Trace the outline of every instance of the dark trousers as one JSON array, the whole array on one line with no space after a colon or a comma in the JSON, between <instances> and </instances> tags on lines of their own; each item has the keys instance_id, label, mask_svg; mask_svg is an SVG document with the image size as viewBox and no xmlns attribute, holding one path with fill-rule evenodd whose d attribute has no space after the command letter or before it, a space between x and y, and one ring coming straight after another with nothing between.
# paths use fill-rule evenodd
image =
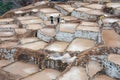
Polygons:
<instances>
[{"instance_id":1,"label":"dark trousers","mask_svg":"<svg viewBox=\"0 0 120 80\"><path fill-rule=\"evenodd\" d=\"M51 24L54 24L53 20L51 20Z\"/></svg>"},{"instance_id":2,"label":"dark trousers","mask_svg":"<svg viewBox=\"0 0 120 80\"><path fill-rule=\"evenodd\" d=\"M58 17L57 22L58 23L60 23L60 19Z\"/></svg>"}]
</instances>

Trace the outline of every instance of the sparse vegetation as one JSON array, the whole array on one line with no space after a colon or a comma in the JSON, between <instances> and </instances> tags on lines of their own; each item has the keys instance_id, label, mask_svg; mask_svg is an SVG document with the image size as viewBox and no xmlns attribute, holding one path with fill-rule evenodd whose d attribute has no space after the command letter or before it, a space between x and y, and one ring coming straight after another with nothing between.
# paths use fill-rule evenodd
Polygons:
<instances>
[{"instance_id":1,"label":"sparse vegetation","mask_svg":"<svg viewBox=\"0 0 120 80\"><path fill-rule=\"evenodd\" d=\"M13 8L14 4L12 2L8 2L4 3L5 2L0 2L0 15L1 15L9 10Z\"/></svg>"},{"instance_id":2,"label":"sparse vegetation","mask_svg":"<svg viewBox=\"0 0 120 80\"><path fill-rule=\"evenodd\" d=\"M2 15L3 14L11 9L22 7L28 5L32 3L32 0L6 0L4 1L0 0L0 15Z\"/></svg>"}]
</instances>

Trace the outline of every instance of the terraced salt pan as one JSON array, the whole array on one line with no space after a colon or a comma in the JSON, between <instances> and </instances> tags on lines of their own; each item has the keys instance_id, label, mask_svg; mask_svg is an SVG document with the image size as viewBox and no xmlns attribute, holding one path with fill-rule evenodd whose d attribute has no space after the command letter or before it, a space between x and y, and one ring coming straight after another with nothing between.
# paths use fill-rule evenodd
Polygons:
<instances>
[{"instance_id":1,"label":"terraced salt pan","mask_svg":"<svg viewBox=\"0 0 120 80\"><path fill-rule=\"evenodd\" d=\"M79 25L81 26L78 26L76 30L80 30L87 31L99 32L99 27L95 27L83 26Z\"/></svg>"},{"instance_id":2,"label":"terraced salt pan","mask_svg":"<svg viewBox=\"0 0 120 80\"><path fill-rule=\"evenodd\" d=\"M22 15L21 17L17 17L17 19L21 21L24 20L29 20L34 19L38 19L40 17L32 16L25 16L23 17Z\"/></svg>"},{"instance_id":3,"label":"terraced salt pan","mask_svg":"<svg viewBox=\"0 0 120 80\"><path fill-rule=\"evenodd\" d=\"M97 23L93 22L81 21L80 25L85 26L93 27L97 27L99 25Z\"/></svg>"},{"instance_id":4,"label":"terraced salt pan","mask_svg":"<svg viewBox=\"0 0 120 80\"><path fill-rule=\"evenodd\" d=\"M13 36L11 37L4 37L0 38L1 41L17 41L17 38Z\"/></svg>"},{"instance_id":5,"label":"terraced salt pan","mask_svg":"<svg viewBox=\"0 0 120 80\"><path fill-rule=\"evenodd\" d=\"M39 69L36 65L24 63L22 62L16 62L8 66L3 68L4 71L17 75L24 77L39 71Z\"/></svg>"},{"instance_id":6,"label":"terraced salt pan","mask_svg":"<svg viewBox=\"0 0 120 80\"><path fill-rule=\"evenodd\" d=\"M49 80L56 79L56 76L57 78L60 74L60 72L56 70L52 69L46 69L42 71L33 75L28 77L24 79L21 80Z\"/></svg>"},{"instance_id":7,"label":"terraced salt pan","mask_svg":"<svg viewBox=\"0 0 120 80\"><path fill-rule=\"evenodd\" d=\"M120 7L120 3L107 3L106 6L109 7L116 8Z\"/></svg>"},{"instance_id":8,"label":"terraced salt pan","mask_svg":"<svg viewBox=\"0 0 120 80\"><path fill-rule=\"evenodd\" d=\"M0 37L9 37L14 36L14 32L0 32Z\"/></svg>"},{"instance_id":9,"label":"terraced salt pan","mask_svg":"<svg viewBox=\"0 0 120 80\"><path fill-rule=\"evenodd\" d=\"M118 54L109 54L107 58L107 60L116 64L120 66L120 55Z\"/></svg>"},{"instance_id":10,"label":"terraced salt pan","mask_svg":"<svg viewBox=\"0 0 120 80\"><path fill-rule=\"evenodd\" d=\"M72 21L73 20L74 21L78 19L72 16L62 16L61 19L64 19L66 21Z\"/></svg>"},{"instance_id":11,"label":"terraced salt pan","mask_svg":"<svg viewBox=\"0 0 120 80\"><path fill-rule=\"evenodd\" d=\"M91 15L97 15L100 16L105 14L101 11L99 10L98 10L91 10L87 12L85 12Z\"/></svg>"},{"instance_id":12,"label":"terraced salt pan","mask_svg":"<svg viewBox=\"0 0 120 80\"><path fill-rule=\"evenodd\" d=\"M91 78L98 72L102 70L102 67L98 62L94 61L89 61L89 63L87 65L88 74Z\"/></svg>"},{"instance_id":13,"label":"terraced salt pan","mask_svg":"<svg viewBox=\"0 0 120 80\"><path fill-rule=\"evenodd\" d=\"M0 48L10 48L14 47L18 45L18 42L12 42L6 41L8 42L2 42L2 44L0 44ZM9 45L8 46L8 44L9 44Z\"/></svg>"},{"instance_id":14,"label":"terraced salt pan","mask_svg":"<svg viewBox=\"0 0 120 80\"><path fill-rule=\"evenodd\" d=\"M0 68L1 68L8 65L8 64L13 63L11 61L7 60L0 60Z\"/></svg>"},{"instance_id":15,"label":"terraced salt pan","mask_svg":"<svg viewBox=\"0 0 120 80\"><path fill-rule=\"evenodd\" d=\"M0 25L0 28L18 28L18 25L16 24L7 24L3 25Z\"/></svg>"},{"instance_id":16,"label":"terraced salt pan","mask_svg":"<svg viewBox=\"0 0 120 80\"><path fill-rule=\"evenodd\" d=\"M111 47L120 47L120 37L117 33L116 34L114 30L103 30L102 35L103 40L106 46Z\"/></svg>"},{"instance_id":17,"label":"terraced salt pan","mask_svg":"<svg viewBox=\"0 0 120 80\"><path fill-rule=\"evenodd\" d=\"M37 36L38 38L44 41L47 41L48 42L54 39L53 37L57 34L56 33L55 29L51 28L43 28L39 30L38 29Z\"/></svg>"},{"instance_id":18,"label":"terraced salt pan","mask_svg":"<svg viewBox=\"0 0 120 80\"><path fill-rule=\"evenodd\" d=\"M81 38L78 38L74 39L67 49L67 51L74 51L72 52L77 51L83 51L91 48L95 46L95 44L94 40L90 40Z\"/></svg>"},{"instance_id":19,"label":"terraced salt pan","mask_svg":"<svg viewBox=\"0 0 120 80\"><path fill-rule=\"evenodd\" d=\"M61 23L60 26L59 30L62 32L74 33L76 28L78 25L78 23Z\"/></svg>"},{"instance_id":20,"label":"terraced salt pan","mask_svg":"<svg viewBox=\"0 0 120 80\"><path fill-rule=\"evenodd\" d=\"M78 7L83 7L89 4L89 3L77 2L74 3L75 7L80 8Z\"/></svg>"},{"instance_id":21,"label":"terraced salt pan","mask_svg":"<svg viewBox=\"0 0 120 80\"><path fill-rule=\"evenodd\" d=\"M72 12L74 8L70 5L67 5L63 4L61 5L57 5L64 9L70 12Z\"/></svg>"},{"instance_id":22,"label":"terraced salt pan","mask_svg":"<svg viewBox=\"0 0 120 80\"><path fill-rule=\"evenodd\" d=\"M14 29L20 27L16 24L3 24L5 25L0 25L0 31L3 32L3 31L10 32L8 31L12 32L13 31L14 33Z\"/></svg>"},{"instance_id":23,"label":"terraced salt pan","mask_svg":"<svg viewBox=\"0 0 120 80\"><path fill-rule=\"evenodd\" d=\"M112 24L119 21L119 19L115 18L105 18L101 21L103 21L104 27L112 27Z\"/></svg>"},{"instance_id":24,"label":"terraced salt pan","mask_svg":"<svg viewBox=\"0 0 120 80\"><path fill-rule=\"evenodd\" d=\"M26 27L26 29L34 30L38 30L44 28L39 24L28 24Z\"/></svg>"},{"instance_id":25,"label":"terraced salt pan","mask_svg":"<svg viewBox=\"0 0 120 80\"><path fill-rule=\"evenodd\" d=\"M57 28L57 32L55 38L60 41L71 42L75 37L74 33L75 33L76 28L78 25L78 23L62 23L58 25Z\"/></svg>"},{"instance_id":26,"label":"terraced salt pan","mask_svg":"<svg viewBox=\"0 0 120 80\"><path fill-rule=\"evenodd\" d=\"M96 76L95 77L93 80L116 80L106 75L98 75Z\"/></svg>"},{"instance_id":27,"label":"terraced salt pan","mask_svg":"<svg viewBox=\"0 0 120 80\"><path fill-rule=\"evenodd\" d=\"M85 69L81 67L76 67L74 66L62 76L57 80L88 80L88 79Z\"/></svg>"},{"instance_id":28,"label":"terraced salt pan","mask_svg":"<svg viewBox=\"0 0 120 80\"><path fill-rule=\"evenodd\" d=\"M73 11L72 10L71 16L73 16L80 19L88 20L90 15L88 15L88 12L93 9L81 7L79 8L78 8Z\"/></svg>"},{"instance_id":29,"label":"terraced salt pan","mask_svg":"<svg viewBox=\"0 0 120 80\"><path fill-rule=\"evenodd\" d=\"M26 24L34 24L41 23L43 21L40 19L33 19L31 20L25 20L21 21L20 20L21 24L25 25Z\"/></svg>"},{"instance_id":30,"label":"terraced salt pan","mask_svg":"<svg viewBox=\"0 0 120 80\"><path fill-rule=\"evenodd\" d=\"M97 4L92 4L84 6L88 8L95 9L102 10L104 6L105 5Z\"/></svg>"},{"instance_id":31,"label":"terraced salt pan","mask_svg":"<svg viewBox=\"0 0 120 80\"><path fill-rule=\"evenodd\" d=\"M20 43L23 44L34 42L39 41L39 39L35 37L30 37L28 38L24 38L20 39Z\"/></svg>"},{"instance_id":32,"label":"terraced salt pan","mask_svg":"<svg viewBox=\"0 0 120 80\"><path fill-rule=\"evenodd\" d=\"M51 8L43 8L39 10L41 12L46 14L49 13L58 13L60 12L55 9Z\"/></svg>"},{"instance_id":33,"label":"terraced salt pan","mask_svg":"<svg viewBox=\"0 0 120 80\"><path fill-rule=\"evenodd\" d=\"M116 57L116 52L113 51L114 53L107 52L110 53L110 54L107 54L107 55L101 55L101 56L98 56L99 60L101 60L102 64L103 65L105 73L109 76L113 78L118 78L119 80L120 76L119 75L120 75L120 66L119 65L116 65L116 62L117 62L116 59L118 58ZM108 57L109 57L109 59L111 59L111 60L108 60ZM119 61L118 64L119 64ZM115 56L114 55L115 54ZM116 59L115 58L116 57ZM112 54L112 55L111 54ZM113 58L113 59L112 59ZM115 62L115 63L114 62ZM109 79L108 80L109 80Z\"/></svg>"},{"instance_id":34,"label":"terraced salt pan","mask_svg":"<svg viewBox=\"0 0 120 80\"><path fill-rule=\"evenodd\" d=\"M45 49L52 51L60 52L64 52L67 47L69 44L70 43L64 42L55 41L55 42L47 46Z\"/></svg>"},{"instance_id":35,"label":"terraced salt pan","mask_svg":"<svg viewBox=\"0 0 120 80\"><path fill-rule=\"evenodd\" d=\"M57 24L58 24L57 21L54 21L54 25L53 23L52 25L50 21L44 21L43 25L41 26L52 28L50 27L55 28L56 28Z\"/></svg>"},{"instance_id":36,"label":"terraced salt pan","mask_svg":"<svg viewBox=\"0 0 120 80\"><path fill-rule=\"evenodd\" d=\"M9 23L14 21L14 19L12 18L7 18L3 19L0 19L0 24L3 23Z\"/></svg>"},{"instance_id":37,"label":"terraced salt pan","mask_svg":"<svg viewBox=\"0 0 120 80\"><path fill-rule=\"evenodd\" d=\"M80 7L82 8L75 9L72 13L71 15L80 19L92 21L96 21L97 20L99 16L100 16L105 14L103 12L99 10L95 10L88 8Z\"/></svg>"},{"instance_id":38,"label":"terraced salt pan","mask_svg":"<svg viewBox=\"0 0 120 80\"><path fill-rule=\"evenodd\" d=\"M79 25L76 29L75 36L76 37L84 38L89 39L91 39L97 41L99 33L99 27L92 27Z\"/></svg>"},{"instance_id":39,"label":"terraced salt pan","mask_svg":"<svg viewBox=\"0 0 120 80\"><path fill-rule=\"evenodd\" d=\"M55 34L55 29L48 28L45 28L41 29L41 32L44 34L52 37L55 36L56 32Z\"/></svg>"},{"instance_id":40,"label":"terraced salt pan","mask_svg":"<svg viewBox=\"0 0 120 80\"><path fill-rule=\"evenodd\" d=\"M47 43L42 41L39 41L31 43L20 45L17 46L17 47L29 49L33 50L37 50L44 49L47 44Z\"/></svg>"},{"instance_id":41,"label":"terraced salt pan","mask_svg":"<svg viewBox=\"0 0 120 80\"><path fill-rule=\"evenodd\" d=\"M25 34L27 31L27 29L19 28L17 29L15 29L15 33L18 34Z\"/></svg>"},{"instance_id":42,"label":"terraced salt pan","mask_svg":"<svg viewBox=\"0 0 120 80\"><path fill-rule=\"evenodd\" d=\"M88 20L91 21L97 21L99 16L101 16L105 14L100 10L89 10L91 11L86 12L89 16L88 15Z\"/></svg>"},{"instance_id":43,"label":"terraced salt pan","mask_svg":"<svg viewBox=\"0 0 120 80\"><path fill-rule=\"evenodd\" d=\"M112 23L120 21L118 20L120 19L112 18L104 18L102 21L105 23Z\"/></svg>"},{"instance_id":44,"label":"terraced salt pan","mask_svg":"<svg viewBox=\"0 0 120 80\"><path fill-rule=\"evenodd\" d=\"M78 8L74 10L76 11L86 12L93 9L82 7Z\"/></svg>"},{"instance_id":45,"label":"terraced salt pan","mask_svg":"<svg viewBox=\"0 0 120 80\"><path fill-rule=\"evenodd\" d=\"M65 15L69 15L75 8L74 9L71 5L65 4L57 4L54 6L55 8L56 9L61 13Z\"/></svg>"}]
</instances>

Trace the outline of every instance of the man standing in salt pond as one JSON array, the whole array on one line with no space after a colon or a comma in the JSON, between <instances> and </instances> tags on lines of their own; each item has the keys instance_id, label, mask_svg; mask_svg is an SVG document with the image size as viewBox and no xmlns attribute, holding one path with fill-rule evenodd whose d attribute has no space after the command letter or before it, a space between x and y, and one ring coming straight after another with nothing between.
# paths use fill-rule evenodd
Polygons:
<instances>
[{"instance_id":1,"label":"man standing in salt pond","mask_svg":"<svg viewBox=\"0 0 120 80\"><path fill-rule=\"evenodd\" d=\"M57 18L57 23L61 23L60 22L61 17L60 19L60 13Z\"/></svg>"},{"instance_id":2,"label":"man standing in salt pond","mask_svg":"<svg viewBox=\"0 0 120 80\"><path fill-rule=\"evenodd\" d=\"M53 17L54 16L50 16L51 25L52 24L54 24Z\"/></svg>"}]
</instances>

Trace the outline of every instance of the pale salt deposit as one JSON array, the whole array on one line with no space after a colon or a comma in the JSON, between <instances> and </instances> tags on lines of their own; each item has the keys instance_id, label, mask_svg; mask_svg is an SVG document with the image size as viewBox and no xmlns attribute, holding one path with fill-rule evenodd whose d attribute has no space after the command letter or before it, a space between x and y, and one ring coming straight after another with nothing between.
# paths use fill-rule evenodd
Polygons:
<instances>
[{"instance_id":1,"label":"pale salt deposit","mask_svg":"<svg viewBox=\"0 0 120 80\"><path fill-rule=\"evenodd\" d=\"M69 71L59 78L58 80L88 80L88 79L85 69L81 67L72 67Z\"/></svg>"}]
</instances>

